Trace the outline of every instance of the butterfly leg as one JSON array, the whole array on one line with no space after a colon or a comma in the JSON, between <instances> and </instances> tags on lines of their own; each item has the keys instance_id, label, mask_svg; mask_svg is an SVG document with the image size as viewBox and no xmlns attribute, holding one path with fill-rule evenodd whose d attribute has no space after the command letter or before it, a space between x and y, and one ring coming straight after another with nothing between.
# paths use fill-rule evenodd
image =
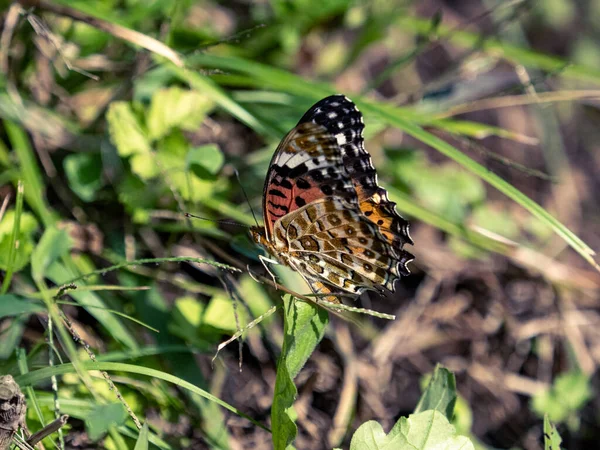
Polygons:
<instances>
[{"instance_id":1,"label":"butterfly leg","mask_svg":"<svg viewBox=\"0 0 600 450\"><path fill-rule=\"evenodd\" d=\"M279 264L279 262L275 260L267 258L262 255L259 255L259 259L266 270L271 276L274 283L275 288L278 290L278 286L275 275L273 274L269 268L266 263L277 264Z\"/></svg>"},{"instance_id":2,"label":"butterfly leg","mask_svg":"<svg viewBox=\"0 0 600 450\"><path fill-rule=\"evenodd\" d=\"M252 271L249 264L247 264L247 270L249 275L252 279L258 283L262 283Z\"/></svg>"}]
</instances>

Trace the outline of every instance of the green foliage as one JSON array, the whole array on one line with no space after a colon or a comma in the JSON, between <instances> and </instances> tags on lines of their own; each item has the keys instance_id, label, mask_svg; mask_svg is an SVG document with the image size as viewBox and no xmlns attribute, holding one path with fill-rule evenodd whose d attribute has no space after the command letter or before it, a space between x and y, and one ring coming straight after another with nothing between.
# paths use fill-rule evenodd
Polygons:
<instances>
[{"instance_id":1,"label":"green foliage","mask_svg":"<svg viewBox=\"0 0 600 450\"><path fill-rule=\"evenodd\" d=\"M245 406L227 404L231 361L218 361L209 377L203 363L213 356L217 343L278 306L279 298L248 276L221 274L232 267L213 263L212 247L243 266L259 253L241 230L183 219L186 210L208 218L229 218L251 226L255 222L236 183L230 181L232 168L239 168L253 208L259 211L264 173L277 142L312 102L341 89L354 99L365 116L367 138L372 139L374 162L399 209L414 221L431 224L458 258L487 258L492 251L507 254L520 246L543 252L554 232L596 268L592 249L545 208L524 194L537 195L536 189L519 189L452 142L495 138L531 144L534 134L529 129L514 131L480 122L454 118L452 103L433 99L417 74L416 58L448 41L469 55L457 61L456 73L440 73L436 83L469 84L472 66L514 65L519 70L543 69L551 73L534 73L528 89L539 89L538 75L558 86L562 79L600 81L594 36L581 36L573 44L572 62L472 30L450 29L441 13L421 18L410 4L310 0L261 2L171 2L54 0L22 15L8 38L0 85L0 118L4 132L0 144L0 185L22 186L0 219L0 269L5 271L0 296L0 357L3 369L17 373L14 355L33 314L53 318L53 349L42 338L29 355L20 354L20 382L27 388L31 420L40 425L54 417L52 397L34 384L57 375L63 411L84 422L89 436L105 447L147 449L149 441L160 448L187 448L188 437L160 437L146 425L139 433L104 381L88 379L88 370L108 370L119 375L124 397L141 418L148 409L159 409L172 423L185 413L211 448L230 448L224 410L248 419L256 427L266 427L243 412ZM457 398L454 374L437 366L412 416L401 418L388 434L375 422L364 423L352 437L351 449L398 448L473 448L464 435L471 433L472 413L464 398ZM297 394L294 380L326 332L328 317L324 309L285 297L283 342L272 338L267 353L274 354L281 345L271 415L273 447L290 449L297 434L294 404ZM534 397L530 407L544 419L545 449L559 450L560 438L548 419L577 429L580 411L592 396L590 380L574 371L557 378L553 388ZM67 310L100 358L98 363L87 363L88 355L78 352L57 313L66 304L53 297L69 283ZM59 225L62 220L97 226L102 244L100 252L78 251L68 232ZM575 12L567 1L555 0L532 10L532 18L565 28ZM377 145L393 127L412 139L410 152L377 152ZM282 331L275 315L239 335L278 337ZM95 18L84 22L57 11L46 15L47 5L75 8ZM275 267L280 284L304 293L304 281ZM389 89L407 94L406 99L425 98L412 104L381 100ZM184 62L183 67L168 60L156 47L167 43ZM204 258L168 258L197 244ZM194 277L177 265L184 261L202 264ZM484 231L513 240L509 248L484 235ZM524 220L512 211L516 204L530 212ZM483 15L502 30L494 12ZM486 183L507 196L501 202ZM39 14L42 30L30 27ZM50 353L58 357L54 366L47 363ZM164 258L138 259L155 252ZM562 221L573 219L557 209ZM363 339L377 333L369 328ZM535 197L546 201L546 191Z\"/></svg>"},{"instance_id":2,"label":"green foliage","mask_svg":"<svg viewBox=\"0 0 600 450\"><path fill-rule=\"evenodd\" d=\"M453 413L456 402L456 381L453 373L438 364L435 369L419 401L414 412L418 413L429 410L436 410L442 413L450 421L453 417Z\"/></svg>"},{"instance_id":3,"label":"green foliage","mask_svg":"<svg viewBox=\"0 0 600 450\"><path fill-rule=\"evenodd\" d=\"M463 450L474 449L473 445L465 436L457 436L454 428L443 414L436 410L431 410L411 415L407 418L401 418L387 435L376 421L370 421L360 426L353 436L350 447L351 450L389 450L393 449L404 450L412 450L416 449L423 450L434 449Z\"/></svg>"},{"instance_id":4,"label":"green foliage","mask_svg":"<svg viewBox=\"0 0 600 450\"><path fill-rule=\"evenodd\" d=\"M209 98L197 91L188 90L184 90L178 87L159 89L152 97L151 103L147 115L146 124L149 139L153 141L161 138L167 135L172 129L177 128L184 130L195 130L202 122L207 114L215 106Z\"/></svg>"},{"instance_id":5,"label":"green foliage","mask_svg":"<svg viewBox=\"0 0 600 450\"><path fill-rule=\"evenodd\" d=\"M122 404L118 403L110 403L112 404L99 405L92 409L87 416L85 420L85 424L88 435L92 441L96 441L106 434L111 426L117 426L124 423L128 416Z\"/></svg>"},{"instance_id":6,"label":"green foliage","mask_svg":"<svg viewBox=\"0 0 600 450\"><path fill-rule=\"evenodd\" d=\"M148 427L147 423L145 423L140 431L138 439L134 448L134 450L148 450Z\"/></svg>"},{"instance_id":7,"label":"green foliage","mask_svg":"<svg viewBox=\"0 0 600 450\"><path fill-rule=\"evenodd\" d=\"M544 432L544 450L559 450L561 449L560 445L562 441L561 437L556 428L550 421L547 414L544 417L544 422L543 426Z\"/></svg>"},{"instance_id":8,"label":"green foliage","mask_svg":"<svg viewBox=\"0 0 600 450\"><path fill-rule=\"evenodd\" d=\"M578 413L583 407L592 397L592 391L589 378L584 374L578 371L571 371L558 376L549 390L542 391L534 396L532 400L532 409L541 417L548 416L548 419L554 423L561 423L566 422L569 427L576 429L579 425Z\"/></svg>"},{"instance_id":9,"label":"green foliage","mask_svg":"<svg viewBox=\"0 0 600 450\"><path fill-rule=\"evenodd\" d=\"M45 310L41 303L35 303L18 296L11 294L7 294L3 295L0 295L0 319L5 317L16 316L24 314L40 313Z\"/></svg>"},{"instance_id":10,"label":"green foliage","mask_svg":"<svg viewBox=\"0 0 600 450\"><path fill-rule=\"evenodd\" d=\"M34 279L41 280L45 275L48 268L59 258L66 255L72 246L72 241L66 230L54 227L47 228L39 241L32 254L32 275Z\"/></svg>"},{"instance_id":11,"label":"green foliage","mask_svg":"<svg viewBox=\"0 0 600 450\"><path fill-rule=\"evenodd\" d=\"M457 435L455 427L449 423L453 415L457 397L454 374L438 364L431 376L413 414L408 417L401 417L387 435L380 424L375 421L369 421L361 425L354 434L351 441L350 450L389 450L394 449L419 450L436 450L440 449L457 450L474 449L473 443L466 437Z\"/></svg>"},{"instance_id":12,"label":"green foliage","mask_svg":"<svg viewBox=\"0 0 600 450\"><path fill-rule=\"evenodd\" d=\"M277 367L277 374L275 384L273 403L271 411L271 418L274 450L280 450L289 449L297 433L293 403L297 394L297 390L293 380L323 337L328 320L328 315L324 310L312 304L296 300L288 296L284 298L284 339Z\"/></svg>"},{"instance_id":13,"label":"green foliage","mask_svg":"<svg viewBox=\"0 0 600 450\"><path fill-rule=\"evenodd\" d=\"M77 194L81 200L88 202L94 200L99 190L103 187L104 183L102 176L102 162L100 156L93 154L81 153L77 154L68 155L63 162L65 172L69 185L73 192Z\"/></svg>"}]
</instances>

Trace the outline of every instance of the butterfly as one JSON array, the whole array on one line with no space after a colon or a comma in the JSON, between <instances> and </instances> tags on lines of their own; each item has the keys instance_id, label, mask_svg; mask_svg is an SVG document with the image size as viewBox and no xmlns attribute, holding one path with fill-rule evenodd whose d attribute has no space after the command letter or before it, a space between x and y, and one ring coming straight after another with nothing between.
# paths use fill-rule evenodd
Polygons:
<instances>
[{"instance_id":1,"label":"butterfly","mask_svg":"<svg viewBox=\"0 0 600 450\"><path fill-rule=\"evenodd\" d=\"M390 201L386 190L378 185L376 172L369 154L365 149L363 135L364 124L362 115L354 103L344 95L333 95L319 101L308 110L293 129L285 136L277 148L270 163L263 190L263 205L264 227L254 226L250 230L253 240L264 248L281 263L290 267L301 275L314 293L326 301L338 303L341 296L358 297L364 290L395 291L395 280L410 273L407 264L415 258L403 248L405 244L413 244L409 234L409 223L396 212L395 203Z\"/></svg>"}]
</instances>

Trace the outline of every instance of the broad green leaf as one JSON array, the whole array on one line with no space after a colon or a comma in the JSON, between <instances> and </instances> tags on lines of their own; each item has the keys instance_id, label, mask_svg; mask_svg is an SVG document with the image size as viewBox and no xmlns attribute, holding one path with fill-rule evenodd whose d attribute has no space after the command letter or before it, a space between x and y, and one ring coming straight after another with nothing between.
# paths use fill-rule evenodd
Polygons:
<instances>
[{"instance_id":1,"label":"broad green leaf","mask_svg":"<svg viewBox=\"0 0 600 450\"><path fill-rule=\"evenodd\" d=\"M209 326L227 332L236 332L236 322L234 314L234 308L232 300L228 295L222 294L218 294L213 296L207 306L202 317L202 325ZM246 323L246 315L242 308L238 308L237 311L239 325L243 327Z\"/></svg>"},{"instance_id":2,"label":"broad green leaf","mask_svg":"<svg viewBox=\"0 0 600 450\"><path fill-rule=\"evenodd\" d=\"M584 374L578 371L572 371L558 376L549 390L542 391L534 396L532 402L532 409L541 417L548 414L549 420L555 423L560 423L566 421L573 416L589 401L592 396L592 392L589 378Z\"/></svg>"},{"instance_id":3,"label":"broad green leaf","mask_svg":"<svg viewBox=\"0 0 600 450\"><path fill-rule=\"evenodd\" d=\"M140 431L138 439L134 448L134 450L148 450L148 427L147 423L145 423Z\"/></svg>"},{"instance_id":4,"label":"broad green leaf","mask_svg":"<svg viewBox=\"0 0 600 450\"><path fill-rule=\"evenodd\" d=\"M99 154L83 153L75 153L69 155L64 159L63 164L69 185L74 192L83 200L87 202L94 200L97 192L103 186L102 173L102 160Z\"/></svg>"},{"instance_id":5,"label":"broad green leaf","mask_svg":"<svg viewBox=\"0 0 600 450\"><path fill-rule=\"evenodd\" d=\"M15 316L23 314L29 314L42 312L46 310L41 303L30 301L18 296L10 294L6 294L4 295L0 295L0 319L10 316Z\"/></svg>"},{"instance_id":6,"label":"broad green leaf","mask_svg":"<svg viewBox=\"0 0 600 450\"><path fill-rule=\"evenodd\" d=\"M293 380L299 372L322 338L328 321L327 311L312 304L297 300L287 295L284 298L284 338L280 357L277 366L277 371L271 415L273 445L275 450L290 449L297 432L293 403L297 394L297 390Z\"/></svg>"},{"instance_id":7,"label":"broad green leaf","mask_svg":"<svg viewBox=\"0 0 600 450\"><path fill-rule=\"evenodd\" d=\"M457 396L456 391L456 381L453 373L440 365L437 365L432 376L415 409L415 413L422 412L428 410L436 410L445 415L448 420L452 419Z\"/></svg>"},{"instance_id":8,"label":"broad green leaf","mask_svg":"<svg viewBox=\"0 0 600 450\"><path fill-rule=\"evenodd\" d=\"M96 441L102 437L108 430L111 425L117 426L123 424L128 416L127 412L121 403L111 403L113 404L98 405L88 414L85 420L85 426L89 437L92 441Z\"/></svg>"},{"instance_id":9,"label":"broad green leaf","mask_svg":"<svg viewBox=\"0 0 600 450\"><path fill-rule=\"evenodd\" d=\"M186 169L190 170L200 178L205 179L214 179L214 177L220 170L224 162L224 155L218 146L214 144L210 144L199 147L196 147L189 150L186 156Z\"/></svg>"},{"instance_id":10,"label":"broad green leaf","mask_svg":"<svg viewBox=\"0 0 600 450\"><path fill-rule=\"evenodd\" d=\"M147 118L147 125L149 137L152 140L160 139L170 132L171 128L178 128L186 130L195 130L205 118L207 113L214 107L214 102L200 92L192 90L185 90L179 87L170 87L156 92L153 96Z\"/></svg>"},{"instance_id":11,"label":"broad green leaf","mask_svg":"<svg viewBox=\"0 0 600 450\"><path fill-rule=\"evenodd\" d=\"M60 257L66 255L72 246L72 241L66 230L51 227L46 229L39 242L32 254L32 276L36 279L41 280L45 275L46 271L52 263Z\"/></svg>"},{"instance_id":12,"label":"broad green leaf","mask_svg":"<svg viewBox=\"0 0 600 450\"><path fill-rule=\"evenodd\" d=\"M560 443L561 445L562 440L556 428L550 421L547 413L544 416L544 450L561 450Z\"/></svg>"},{"instance_id":13,"label":"broad green leaf","mask_svg":"<svg viewBox=\"0 0 600 450\"><path fill-rule=\"evenodd\" d=\"M138 176L143 180L149 180L159 175L160 174L160 170L156 162L156 155L149 153L139 153L131 156L129 160L131 167L131 171Z\"/></svg>"},{"instance_id":14,"label":"broad green leaf","mask_svg":"<svg viewBox=\"0 0 600 450\"><path fill-rule=\"evenodd\" d=\"M119 154L123 157L139 154L148 154L152 151L146 135L128 102L114 102L111 103L106 116L111 139Z\"/></svg>"},{"instance_id":15,"label":"broad green leaf","mask_svg":"<svg viewBox=\"0 0 600 450\"><path fill-rule=\"evenodd\" d=\"M374 421L367 422L360 426L353 436L350 446L350 450L471 450L475 448L472 443L466 436L458 436L455 429L443 414L435 410L430 410L411 415L407 418L401 418L394 426L390 433L386 435L380 424Z\"/></svg>"}]
</instances>

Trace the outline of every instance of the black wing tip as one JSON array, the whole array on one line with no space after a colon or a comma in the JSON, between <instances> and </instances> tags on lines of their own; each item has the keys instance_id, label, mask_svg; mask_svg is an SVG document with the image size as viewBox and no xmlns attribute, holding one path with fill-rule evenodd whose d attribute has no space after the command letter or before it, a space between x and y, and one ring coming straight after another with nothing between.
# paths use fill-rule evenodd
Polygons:
<instances>
[{"instance_id":1,"label":"black wing tip","mask_svg":"<svg viewBox=\"0 0 600 450\"><path fill-rule=\"evenodd\" d=\"M320 100L311 106L302 117L298 123L299 124L306 122L315 122L315 116L324 110L333 111L344 108L351 108L358 112L358 109L352 100L343 94L334 94ZM318 119L316 123L319 123Z\"/></svg>"}]
</instances>

